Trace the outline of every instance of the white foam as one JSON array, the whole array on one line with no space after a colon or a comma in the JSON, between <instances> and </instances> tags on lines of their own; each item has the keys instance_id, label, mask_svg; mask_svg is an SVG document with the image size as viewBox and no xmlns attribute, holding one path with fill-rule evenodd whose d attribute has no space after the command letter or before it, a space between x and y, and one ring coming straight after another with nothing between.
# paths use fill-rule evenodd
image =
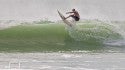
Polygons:
<instances>
[{"instance_id":1,"label":"white foam","mask_svg":"<svg viewBox=\"0 0 125 70\"><path fill-rule=\"evenodd\" d=\"M25 70L27 69L32 70L44 69L51 70L59 70L57 69L64 70L99 70L112 69L114 65L115 66L119 66L115 69L122 69L120 68L124 69L125 67L124 68L124 63L125 59L124 61L125 56L124 53L114 53L116 54L110 53L97 53L99 54L95 53L91 54L83 53L78 53L72 52L74 53L0 53L0 69L11 70L17 69L18 70L24 69ZM9 67L9 62L11 62L10 65ZM120 58L115 58L118 57Z\"/></svg>"},{"instance_id":2,"label":"white foam","mask_svg":"<svg viewBox=\"0 0 125 70\"><path fill-rule=\"evenodd\" d=\"M23 21L19 21L9 20L1 20L0 23L0 30L12 27L13 26L21 25L19 24Z\"/></svg>"}]
</instances>

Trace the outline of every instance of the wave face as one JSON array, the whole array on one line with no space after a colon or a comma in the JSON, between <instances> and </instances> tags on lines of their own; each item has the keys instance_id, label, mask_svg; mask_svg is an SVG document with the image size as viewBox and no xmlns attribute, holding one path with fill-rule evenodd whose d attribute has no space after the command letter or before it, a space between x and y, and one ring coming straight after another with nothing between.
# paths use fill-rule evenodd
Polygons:
<instances>
[{"instance_id":1,"label":"wave face","mask_svg":"<svg viewBox=\"0 0 125 70\"><path fill-rule=\"evenodd\" d=\"M17 26L12 27L7 29L1 30L0 31L0 51L3 52L53 52L77 51L77 52L81 51L93 51L100 52L104 51L109 52L109 51L116 52L124 52L122 51L125 45L124 42L124 29L120 28L125 26L124 25L123 23L116 24L118 23L108 23L100 21L96 21L94 20L92 21L88 21L78 22L75 27L70 27L64 26L64 25L59 23L45 24L28 24L24 24Z\"/></svg>"}]
</instances>

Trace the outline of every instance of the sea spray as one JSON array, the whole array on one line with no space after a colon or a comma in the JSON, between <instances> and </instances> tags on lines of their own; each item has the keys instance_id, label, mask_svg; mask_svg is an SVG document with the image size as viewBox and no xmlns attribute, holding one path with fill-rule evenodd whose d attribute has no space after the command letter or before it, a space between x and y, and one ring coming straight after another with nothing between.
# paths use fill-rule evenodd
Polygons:
<instances>
[{"instance_id":1,"label":"sea spray","mask_svg":"<svg viewBox=\"0 0 125 70\"><path fill-rule=\"evenodd\" d=\"M94 21L96 22L83 23L80 25L73 25L73 27L66 27L66 28L68 31L70 36L74 39L78 41L85 41L89 40L92 41L90 40L97 41L102 41L113 40L117 39L121 37L121 34L118 33L114 31L114 29L115 27L106 23L98 21Z\"/></svg>"},{"instance_id":2,"label":"sea spray","mask_svg":"<svg viewBox=\"0 0 125 70\"><path fill-rule=\"evenodd\" d=\"M125 32L124 27L125 25L121 25L120 23L116 24L118 23L109 23L112 24L114 27L114 31L118 33L125 39Z\"/></svg>"},{"instance_id":3,"label":"sea spray","mask_svg":"<svg viewBox=\"0 0 125 70\"><path fill-rule=\"evenodd\" d=\"M109 46L114 46L112 47L117 46L115 47L119 46L124 47L125 45L125 31L124 26L125 26L123 22L112 22L108 24L112 25L110 26L114 26L113 31L119 34L120 36L121 34L121 38L116 40L109 40L105 42L104 43Z\"/></svg>"}]
</instances>

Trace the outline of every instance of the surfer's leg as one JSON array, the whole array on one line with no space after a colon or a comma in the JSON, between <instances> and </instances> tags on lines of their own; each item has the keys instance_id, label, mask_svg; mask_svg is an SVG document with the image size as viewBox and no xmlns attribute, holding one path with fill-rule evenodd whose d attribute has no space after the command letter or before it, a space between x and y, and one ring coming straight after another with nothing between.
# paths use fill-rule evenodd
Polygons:
<instances>
[{"instance_id":1,"label":"surfer's leg","mask_svg":"<svg viewBox=\"0 0 125 70\"><path fill-rule=\"evenodd\" d=\"M69 16L64 19L66 19L72 17L74 15L69 15Z\"/></svg>"},{"instance_id":2,"label":"surfer's leg","mask_svg":"<svg viewBox=\"0 0 125 70\"><path fill-rule=\"evenodd\" d=\"M79 17L76 16L74 17L75 21L79 21Z\"/></svg>"},{"instance_id":3,"label":"surfer's leg","mask_svg":"<svg viewBox=\"0 0 125 70\"><path fill-rule=\"evenodd\" d=\"M79 21L79 17L73 15L71 16L75 21Z\"/></svg>"}]
</instances>

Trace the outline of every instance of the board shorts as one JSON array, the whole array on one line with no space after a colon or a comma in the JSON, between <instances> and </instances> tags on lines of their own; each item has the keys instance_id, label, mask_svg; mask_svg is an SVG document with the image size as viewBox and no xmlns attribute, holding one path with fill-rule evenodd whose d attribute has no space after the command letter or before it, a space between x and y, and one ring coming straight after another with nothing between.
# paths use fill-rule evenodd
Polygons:
<instances>
[{"instance_id":1,"label":"board shorts","mask_svg":"<svg viewBox=\"0 0 125 70\"><path fill-rule=\"evenodd\" d=\"M74 21L79 21L80 18L76 16L72 15L70 16L76 20Z\"/></svg>"}]
</instances>

